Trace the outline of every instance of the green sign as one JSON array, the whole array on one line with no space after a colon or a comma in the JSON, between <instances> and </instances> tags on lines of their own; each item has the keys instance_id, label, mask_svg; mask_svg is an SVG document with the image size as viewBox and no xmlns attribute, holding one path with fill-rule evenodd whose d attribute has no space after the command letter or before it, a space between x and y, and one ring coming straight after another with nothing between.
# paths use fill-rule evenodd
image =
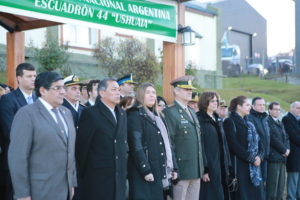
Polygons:
<instances>
[{"instance_id":1,"label":"green sign","mask_svg":"<svg viewBox=\"0 0 300 200\"><path fill-rule=\"evenodd\" d=\"M68 20L64 21L61 20L62 18L91 23L126 29L152 34L175 40L176 38L176 10L174 6L160 4L143 0L0 0L0 11L32 17L45 19L47 15L47 20L51 21L68 22ZM50 18L53 16L58 17L58 19L54 18Z\"/></svg>"}]
</instances>

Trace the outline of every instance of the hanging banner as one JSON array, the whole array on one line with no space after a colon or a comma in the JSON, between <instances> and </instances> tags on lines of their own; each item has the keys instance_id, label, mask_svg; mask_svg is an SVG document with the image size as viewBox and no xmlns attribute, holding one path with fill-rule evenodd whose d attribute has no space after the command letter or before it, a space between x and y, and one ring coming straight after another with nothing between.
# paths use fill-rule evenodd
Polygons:
<instances>
[{"instance_id":1,"label":"hanging banner","mask_svg":"<svg viewBox=\"0 0 300 200\"><path fill-rule=\"evenodd\" d=\"M81 22L92 27L98 27L92 25L103 25L107 27L112 27L124 29L136 32L140 32L149 34L155 37L159 37L166 41L175 42L177 34L176 17L176 10L175 6L160 4L143 0L0 0L0 11L30 17L37 18L64 23L72 23L73 20L80 24Z\"/></svg>"}]
</instances>

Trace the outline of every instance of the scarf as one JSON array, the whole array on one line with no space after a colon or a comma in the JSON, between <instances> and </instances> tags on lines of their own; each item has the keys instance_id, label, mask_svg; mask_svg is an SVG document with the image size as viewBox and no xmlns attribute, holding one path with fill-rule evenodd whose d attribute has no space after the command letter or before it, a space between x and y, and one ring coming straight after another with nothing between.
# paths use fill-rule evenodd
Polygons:
<instances>
[{"instance_id":1,"label":"scarf","mask_svg":"<svg viewBox=\"0 0 300 200\"><path fill-rule=\"evenodd\" d=\"M251 122L247 121L248 129L248 138L247 136L248 143L248 151L251 155L251 157L256 157L256 156L258 153L258 145L259 137L254 126ZM249 166L250 173L250 177L251 181L254 186L259 186L261 181L262 181L260 166L256 167L254 164L250 163Z\"/></svg>"},{"instance_id":2,"label":"scarf","mask_svg":"<svg viewBox=\"0 0 300 200\"><path fill-rule=\"evenodd\" d=\"M166 155L166 170L167 178L165 179L163 179L163 186L165 187L169 186L169 180L171 177L171 173L173 170L173 166L172 153L170 144L169 137L166 127L162 120L160 116L158 116L153 113L149 111L148 114L149 115L151 119L155 121L158 128L160 129L161 135L163 139Z\"/></svg>"}]
</instances>

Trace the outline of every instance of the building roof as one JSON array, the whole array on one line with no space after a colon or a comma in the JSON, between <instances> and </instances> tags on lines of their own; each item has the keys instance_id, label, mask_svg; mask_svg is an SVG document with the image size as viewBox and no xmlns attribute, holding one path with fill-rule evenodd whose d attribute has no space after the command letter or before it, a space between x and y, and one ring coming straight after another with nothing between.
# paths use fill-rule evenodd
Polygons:
<instances>
[{"instance_id":1,"label":"building roof","mask_svg":"<svg viewBox=\"0 0 300 200\"><path fill-rule=\"evenodd\" d=\"M203 12L209 14L216 16L218 16L218 13L215 12L207 9L202 6L204 5L199 2L187 2L183 4L188 8L195 9L195 10Z\"/></svg>"}]
</instances>

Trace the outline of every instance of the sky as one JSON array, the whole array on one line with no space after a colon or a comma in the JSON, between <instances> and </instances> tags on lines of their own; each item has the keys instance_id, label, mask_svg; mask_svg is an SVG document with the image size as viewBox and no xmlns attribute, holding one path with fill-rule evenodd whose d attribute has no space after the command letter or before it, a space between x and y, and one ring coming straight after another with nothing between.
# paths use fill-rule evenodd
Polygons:
<instances>
[{"instance_id":1,"label":"sky","mask_svg":"<svg viewBox=\"0 0 300 200\"><path fill-rule=\"evenodd\" d=\"M295 48L295 5L294 1L290 0L246 0L249 4L257 10L267 21L267 36L268 52L268 56L273 56L281 52L289 52L290 50ZM213 0L196 0L202 2L208 2Z\"/></svg>"}]
</instances>

